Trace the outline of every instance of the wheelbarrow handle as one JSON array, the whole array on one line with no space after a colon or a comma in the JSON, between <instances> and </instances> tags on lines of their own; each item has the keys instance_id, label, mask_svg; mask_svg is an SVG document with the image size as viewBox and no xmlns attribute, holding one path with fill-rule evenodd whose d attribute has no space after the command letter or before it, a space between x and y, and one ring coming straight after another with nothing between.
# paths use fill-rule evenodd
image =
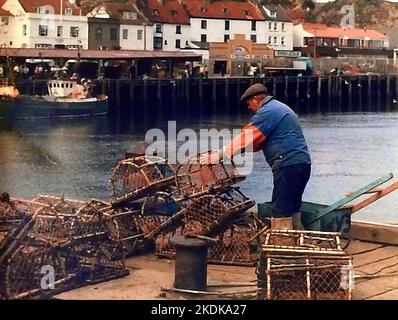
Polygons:
<instances>
[{"instance_id":1,"label":"wheelbarrow handle","mask_svg":"<svg viewBox=\"0 0 398 320\"><path fill-rule=\"evenodd\" d=\"M320 210L316 218L315 218L309 222L311 224L319 220L324 216L346 204L350 202L360 196L367 193L373 189L386 182L393 178L393 173L389 173L389 174L378 179L364 187L350 194L342 199L339 200L327 207L322 210Z\"/></svg>"}]
</instances>

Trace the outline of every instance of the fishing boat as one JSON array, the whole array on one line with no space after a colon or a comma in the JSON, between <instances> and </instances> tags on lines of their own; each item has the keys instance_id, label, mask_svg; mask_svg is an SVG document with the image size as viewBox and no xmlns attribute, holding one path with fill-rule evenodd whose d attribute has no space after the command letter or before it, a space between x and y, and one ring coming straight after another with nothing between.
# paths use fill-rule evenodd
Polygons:
<instances>
[{"instance_id":1,"label":"fishing boat","mask_svg":"<svg viewBox=\"0 0 398 320\"><path fill-rule=\"evenodd\" d=\"M48 95L39 96L37 95L21 95L14 86L4 86L0 92L0 117L11 119L36 118L58 117L87 116L103 115L107 113L108 107L108 97L102 94L95 96L92 95L92 84L90 80L81 79L79 82L76 80L49 80L47 83L48 91Z\"/></svg>"}]
</instances>

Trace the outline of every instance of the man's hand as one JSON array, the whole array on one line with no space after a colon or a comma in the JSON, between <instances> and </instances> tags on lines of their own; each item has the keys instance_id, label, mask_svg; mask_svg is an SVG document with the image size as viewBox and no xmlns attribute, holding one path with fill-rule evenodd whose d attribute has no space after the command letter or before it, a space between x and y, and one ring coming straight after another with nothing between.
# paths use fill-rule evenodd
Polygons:
<instances>
[{"instance_id":1,"label":"man's hand","mask_svg":"<svg viewBox=\"0 0 398 320\"><path fill-rule=\"evenodd\" d=\"M223 157L223 150L218 150L216 151L210 151L207 153L201 154L199 158L199 164L203 165L214 164L219 164Z\"/></svg>"}]
</instances>

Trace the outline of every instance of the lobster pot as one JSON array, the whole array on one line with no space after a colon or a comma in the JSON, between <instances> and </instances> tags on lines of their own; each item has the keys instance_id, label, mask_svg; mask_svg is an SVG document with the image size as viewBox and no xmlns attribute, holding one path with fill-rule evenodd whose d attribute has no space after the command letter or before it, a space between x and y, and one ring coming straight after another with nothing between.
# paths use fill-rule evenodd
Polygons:
<instances>
[{"instance_id":1,"label":"lobster pot","mask_svg":"<svg viewBox=\"0 0 398 320\"><path fill-rule=\"evenodd\" d=\"M181 193L186 194L192 197L198 194L203 194L212 191L216 191L232 185L244 180L246 178L239 174L233 162L229 163L224 163L223 161L213 164L201 164L199 158L204 155L198 155L188 159L187 163L181 164L178 168L176 172L175 180L177 188ZM211 151L207 156L211 157Z\"/></svg>"},{"instance_id":2,"label":"lobster pot","mask_svg":"<svg viewBox=\"0 0 398 320\"><path fill-rule=\"evenodd\" d=\"M339 237L339 234L313 232L301 231L291 232L290 237L295 246L282 246L270 243L273 238L276 243L281 232L269 231L265 243L261 248L257 270L258 290L258 299L273 300L351 300L354 274L352 258L336 246L335 239ZM305 243L296 239L305 239ZM331 239L327 245L326 238ZM287 242L286 237L282 241Z\"/></svg>"},{"instance_id":3,"label":"lobster pot","mask_svg":"<svg viewBox=\"0 0 398 320\"><path fill-rule=\"evenodd\" d=\"M144 156L121 160L113 171L111 181L111 188L113 197L112 204L114 206L126 204L129 202L143 198L152 192L155 192L169 186L174 184L174 169L168 164L166 160L160 157L150 156Z\"/></svg>"},{"instance_id":4,"label":"lobster pot","mask_svg":"<svg viewBox=\"0 0 398 320\"><path fill-rule=\"evenodd\" d=\"M233 226L219 237L219 240L214 245L209 248L208 261L209 263L230 265L235 265L254 266L258 260L258 250L259 246L251 240L259 231L251 227Z\"/></svg>"}]
</instances>

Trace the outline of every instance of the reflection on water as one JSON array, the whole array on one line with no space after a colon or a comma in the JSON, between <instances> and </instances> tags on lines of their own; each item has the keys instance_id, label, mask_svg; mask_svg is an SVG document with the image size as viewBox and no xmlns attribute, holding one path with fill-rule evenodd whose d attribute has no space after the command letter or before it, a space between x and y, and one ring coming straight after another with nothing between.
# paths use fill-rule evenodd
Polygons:
<instances>
[{"instance_id":1,"label":"reflection on water","mask_svg":"<svg viewBox=\"0 0 398 320\"><path fill-rule=\"evenodd\" d=\"M0 121L0 191L7 191L12 195L31 199L39 193L63 195L80 199L99 198L105 200L109 198L109 180L113 166L136 141L143 140L146 130L154 127L167 129L167 121L165 120L135 119L129 123L111 120L105 117L98 118L42 119L23 121L10 125ZM398 177L398 113L371 113L373 114L315 115L302 116L301 120L313 159L313 169L311 178L304 195L304 200L329 204L362 187L387 173L392 172ZM261 152L254 155L254 170L241 185L242 191L257 201L267 201L271 198L272 186L272 175ZM398 223L398 190L355 214L354 219ZM216 128L240 128L250 117L242 116L239 118L225 117L177 120L177 130L190 127L194 130Z\"/></svg>"}]
</instances>

